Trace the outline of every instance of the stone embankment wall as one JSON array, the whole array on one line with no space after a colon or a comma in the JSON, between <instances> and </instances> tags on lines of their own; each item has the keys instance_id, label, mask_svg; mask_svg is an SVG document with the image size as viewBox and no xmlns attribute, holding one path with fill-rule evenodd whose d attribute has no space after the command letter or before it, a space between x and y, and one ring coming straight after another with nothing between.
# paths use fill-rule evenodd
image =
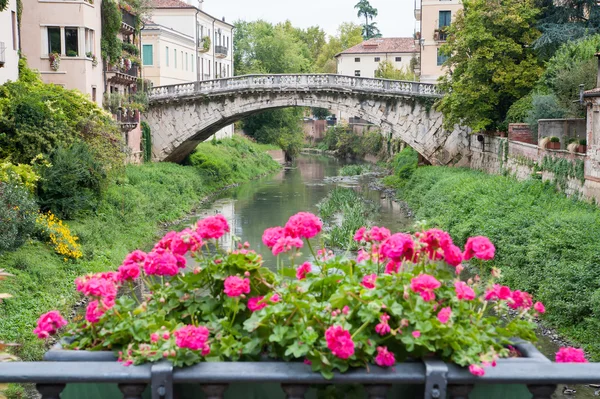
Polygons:
<instances>
[{"instance_id":1,"label":"stone embankment wall","mask_svg":"<svg viewBox=\"0 0 600 399\"><path fill-rule=\"evenodd\" d=\"M490 173L511 175L521 180L532 178L540 178L545 181L552 181L564 194L587 200L600 202L600 179L594 178L593 174L598 167L591 163L585 154L573 153L563 150L549 150L540 148L535 144L525 143L495 136L484 135L472 136L471 144L470 167Z\"/></svg>"}]
</instances>

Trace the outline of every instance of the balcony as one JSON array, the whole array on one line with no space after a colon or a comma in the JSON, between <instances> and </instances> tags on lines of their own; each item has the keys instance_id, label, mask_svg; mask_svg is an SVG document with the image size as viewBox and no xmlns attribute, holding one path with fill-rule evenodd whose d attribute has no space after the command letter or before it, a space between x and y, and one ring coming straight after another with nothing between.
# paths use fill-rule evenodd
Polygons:
<instances>
[{"instance_id":1,"label":"balcony","mask_svg":"<svg viewBox=\"0 0 600 399\"><path fill-rule=\"evenodd\" d=\"M197 44L198 51L202 53L208 52L210 49L210 39L206 37L202 37L204 38L199 38Z\"/></svg>"},{"instance_id":2,"label":"balcony","mask_svg":"<svg viewBox=\"0 0 600 399\"><path fill-rule=\"evenodd\" d=\"M4 67L4 65L6 61L6 46L4 42L0 42L0 68Z\"/></svg>"},{"instance_id":3,"label":"balcony","mask_svg":"<svg viewBox=\"0 0 600 399\"><path fill-rule=\"evenodd\" d=\"M228 53L228 48L224 46L216 45L215 48L215 56L218 58L223 58L227 57Z\"/></svg>"},{"instance_id":4,"label":"balcony","mask_svg":"<svg viewBox=\"0 0 600 399\"><path fill-rule=\"evenodd\" d=\"M136 21L136 17L132 14L129 12L125 10L121 10L122 12L121 33L126 34L126 35L133 34L135 31Z\"/></svg>"},{"instance_id":5,"label":"balcony","mask_svg":"<svg viewBox=\"0 0 600 399\"><path fill-rule=\"evenodd\" d=\"M139 77L139 69L137 65L132 65L129 70L125 70L117 66L109 66L107 70L107 81L115 84L126 85L130 85L137 82L137 78Z\"/></svg>"},{"instance_id":6,"label":"balcony","mask_svg":"<svg viewBox=\"0 0 600 399\"><path fill-rule=\"evenodd\" d=\"M119 125L121 129L125 131L129 131L135 128L139 124L140 120L140 111L127 108L120 108L115 115L115 119Z\"/></svg>"},{"instance_id":7,"label":"balcony","mask_svg":"<svg viewBox=\"0 0 600 399\"><path fill-rule=\"evenodd\" d=\"M447 31L445 27L441 27L443 28L435 29L433 37L434 41L439 42L445 42L447 39Z\"/></svg>"}]
</instances>

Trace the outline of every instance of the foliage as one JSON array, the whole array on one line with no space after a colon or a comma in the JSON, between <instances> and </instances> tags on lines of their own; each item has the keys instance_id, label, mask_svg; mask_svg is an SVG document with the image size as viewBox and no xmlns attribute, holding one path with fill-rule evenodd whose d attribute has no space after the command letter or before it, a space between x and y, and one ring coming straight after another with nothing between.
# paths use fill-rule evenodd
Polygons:
<instances>
[{"instance_id":1,"label":"foliage","mask_svg":"<svg viewBox=\"0 0 600 399\"><path fill-rule=\"evenodd\" d=\"M72 219L81 212L96 209L101 198L103 181L107 175L101 163L97 161L85 143L77 142L68 147L60 147L53 151L50 156L51 167L42 169L41 175L42 179L39 186L38 193L39 202L43 211L50 210L61 218Z\"/></svg>"},{"instance_id":2,"label":"foliage","mask_svg":"<svg viewBox=\"0 0 600 399\"><path fill-rule=\"evenodd\" d=\"M59 219L51 212L41 213L36 217L36 225L38 233L42 239L52 245L56 253L64 257L65 262L69 259L78 259L83 256L80 245L77 243L78 237L74 236L68 226Z\"/></svg>"},{"instance_id":3,"label":"foliage","mask_svg":"<svg viewBox=\"0 0 600 399\"><path fill-rule=\"evenodd\" d=\"M292 158L298 154L303 144L304 132L301 123L303 112L302 108L287 108L285 109L269 110L245 119L243 123L244 132L257 141L264 144L276 144Z\"/></svg>"},{"instance_id":4,"label":"foliage","mask_svg":"<svg viewBox=\"0 0 600 399\"><path fill-rule=\"evenodd\" d=\"M335 58L335 55L363 41L361 26L351 23L346 22L341 24L338 28L336 36L330 36L326 44L324 44L318 56L315 60L315 71L323 73L337 73L337 62Z\"/></svg>"},{"instance_id":5,"label":"foliage","mask_svg":"<svg viewBox=\"0 0 600 399\"><path fill-rule=\"evenodd\" d=\"M348 125L338 124L327 129L320 147L325 150L336 151L339 157L359 158L363 157L367 154L375 155L379 155L383 149L383 138L381 132L377 130L370 131L362 135L353 132Z\"/></svg>"},{"instance_id":6,"label":"foliage","mask_svg":"<svg viewBox=\"0 0 600 399\"><path fill-rule=\"evenodd\" d=\"M585 182L584 163L582 160L576 160L572 161L564 158L556 158L549 156L544 156L543 160L539 168L544 171L552 172L554 176L553 183L559 187L564 192L568 186L568 179L578 179L582 184Z\"/></svg>"},{"instance_id":7,"label":"foliage","mask_svg":"<svg viewBox=\"0 0 600 399\"><path fill-rule=\"evenodd\" d=\"M78 91L65 89L57 85L44 83L28 68L22 59L20 66L20 77L18 81L6 83L0 87L0 158L4 159L9 158L12 163L29 163L40 154L48 154L59 146L68 146L79 139L88 143L96 156L111 168L122 165L121 137L120 133L111 117Z\"/></svg>"},{"instance_id":8,"label":"foliage","mask_svg":"<svg viewBox=\"0 0 600 399\"><path fill-rule=\"evenodd\" d=\"M324 242L327 247L332 247L341 249L354 250L358 250L358 244L353 238L355 233L360 227L372 225L372 220L377 210L377 206L371 202L366 201L360 194L350 188L336 187L317 205L319 211L319 215L324 222Z\"/></svg>"},{"instance_id":9,"label":"foliage","mask_svg":"<svg viewBox=\"0 0 600 399\"><path fill-rule=\"evenodd\" d=\"M364 40L366 40L377 37L381 37L381 33L377 27L375 22L369 22L378 15L378 10L371 5L368 0L360 0L354 7L357 11L357 15L359 18L364 17L365 19L365 23L362 28L362 33Z\"/></svg>"},{"instance_id":10,"label":"foliage","mask_svg":"<svg viewBox=\"0 0 600 399\"><path fill-rule=\"evenodd\" d=\"M506 123L524 123L530 112L532 108L533 92L527 95L516 101L512 104L507 112L506 117Z\"/></svg>"},{"instance_id":11,"label":"foliage","mask_svg":"<svg viewBox=\"0 0 600 399\"><path fill-rule=\"evenodd\" d=\"M418 153L412 148L407 146L403 150L396 154L391 163L393 170L394 174L398 176L403 179L409 179L417 168L418 162Z\"/></svg>"},{"instance_id":12,"label":"foliage","mask_svg":"<svg viewBox=\"0 0 600 399\"><path fill-rule=\"evenodd\" d=\"M600 295L597 282L599 277L600 254L597 243L600 239L600 210L594 205L572 200L557 192L553 184L545 184L538 180L517 181L513 178L487 174L466 169L436 167L422 167L415 172L407 185L399 191L400 198L407 201L416 214L417 220L427 220L430 225L446 229L455 237L458 243L464 243L469 236L482 235L489 236L498 249L496 257L491 265L502 268L502 281L517 289L526 290L539 297L547 306L547 320L571 341L584 345L595 360L600 359L600 345L597 339L600 328L598 321L600 310L597 302ZM486 266L479 273L490 269Z\"/></svg>"},{"instance_id":13,"label":"foliage","mask_svg":"<svg viewBox=\"0 0 600 399\"><path fill-rule=\"evenodd\" d=\"M230 184L237 183L248 180L253 177L259 175L263 175L276 170L279 168L279 164L254 143L242 137L234 136L233 138L201 143L189 157L190 164L196 168L204 178L210 181L217 181L221 184Z\"/></svg>"},{"instance_id":14,"label":"foliage","mask_svg":"<svg viewBox=\"0 0 600 399\"><path fill-rule=\"evenodd\" d=\"M594 0L563 0L559 2L548 0L539 0L538 3L543 7L543 12L538 22L539 29L542 33L540 37L535 41L535 48L541 56L546 59L550 58L561 46L567 43L572 42L584 37L600 33L600 5Z\"/></svg>"},{"instance_id":15,"label":"foliage","mask_svg":"<svg viewBox=\"0 0 600 399\"><path fill-rule=\"evenodd\" d=\"M137 247L146 247L155 240L157 231L162 230L166 224L187 215L203 198L230 183L216 180L204 180L196 168L169 163L149 163L141 165L127 165L119 176L107 186L97 212L88 215L69 223L71 230L78 237L84 257L66 267L63 257L57 255L53 249L42 243L35 241L23 246L16 251L0 254L0 266L16 276L5 284L5 291L18 296L0 305L0 340L20 343L14 353L24 360L40 360L47 347L36 340L31 331L39 314L57 307L63 312L70 312L81 297L72 291L72 281L79 274L111 270L128 252ZM263 170L244 167L242 175L252 179L263 173ZM251 153L248 147L242 157L247 160L262 157L262 153ZM273 160L264 160L271 166Z\"/></svg>"},{"instance_id":16,"label":"foliage","mask_svg":"<svg viewBox=\"0 0 600 399\"><path fill-rule=\"evenodd\" d=\"M356 240L361 248L357 260L334 255L321 248L319 257L315 255L310 240L321 232L321 223L313 214L300 213L291 217L282 232L265 231L265 245L272 247L274 254L287 253L291 262L280 262L278 275L262 267L263 259L245 244L232 251L220 251L222 237L231 229L221 214L201 220L183 232L170 232L148 253L136 251L128 255L117 272L84 276L76 280L77 288L89 298L85 320L74 322L66 334L72 338L71 349L114 350L125 365L170 360L177 368L205 361L259 360L262 354L281 361L307 361L314 370L330 380L334 370L344 371L374 363L382 367L392 367L396 362L435 355L446 361L469 367L473 374L484 375L483 368L494 364L497 358L510 355L507 347L513 338L535 340L535 317L544 312L542 303L533 304L530 294L494 285L495 279L461 282L456 268L463 259L463 253L445 232L432 230L419 232L413 236L401 233L392 235L385 228L359 229ZM480 250L466 244L464 259L491 260L494 256L494 246L484 237L473 238L488 249ZM293 242L296 247L303 245L303 238L313 255L313 261L294 268L297 249L280 248L280 242ZM147 286L140 301L125 294L117 297L119 288L124 292L135 283ZM192 272L183 273L187 253L199 262ZM204 241L212 244L216 251L203 248ZM47 331L47 326L38 322L38 328ZM491 315L484 312L488 306L494 310ZM518 316L511 315L510 310L518 310Z\"/></svg>"},{"instance_id":17,"label":"foliage","mask_svg":"<svg viewBox=\"0 0 600 399\"><path fill-rule=\"evenodd\" d=\"M321 120L325 120L326 118L327 117L331 115L331 114L328 109L324 108L312 108L311 110L312 114L316 119Z\"/></svg>"},{"instance_id":18,"label":"foliage","mask_svg":"<svg viewBox=\"0 0 600 399\"><path fill-rule=\"evenodd\" d=\"M441 78L441 87L447 94L440 102L438 107L445 115L444 125L448 128L458 124L470 126L473 130L492 129L505 120L506 114L513 102L530 92L538 78L542 69L531 45L540 33L532 27L540 11L534 4L534 0L509 0L498 3L485 0L464 0L464 9L458 12L455 20L448 29L448 41L440 50L449 57L444 66L451 72Z\"/></svg>"},{"instance_id":19,"label":"foliage","mask_svg":"<svg viewBox=\"0 0 600 399\"><path fill-rule=\"evenodd\" d=\"M102 59L110 65L114 65L121 58L123 41L119 39L118 34L121 28L122 14L118 4L115 0L104 0L101 4L102 25L101 48L101 53Z\"/></svg>"},{"instance_id":20,"label":"foliage","mask_svg":"<svg viewBox=\"0 0 600 399\"><path fill-rule=\"evenodd\" d=\"M0 0L0 12L5 11L3 10L7 9L8 5L8 0Z\"/></svg>"},{"instance_id":21,"label":"foliage","mask_svg":"<svg viewBox=\"0 0 600 399\"><path fill-rule=\"evenodd\" d=\"M142 121L140 125L141 125L142 134L143 162L152 162L152 140L151 129L149 125L146 121Z\"/></svg>"},{"instance_id":22,"label":"foliage","mask_svg":"<svg viewBox=\"0 0 600 399\"><path fill-rule=\"evenodd\" d=\"M124 42L120 45L122 46L122 50L127 52L133 55L138 56L139 56L139 49L135 44L131 43Z\"/></svg>"},{"instance_id":23,"label":"foliage","mask_svg":"<svg viewBox=\"0 0 600 399\"><path fill-rule=\"evenodd\" d=\"M600 34L585 37L579 40L567 43L560 48L548 62L545 70L539 81L545 86L552 88L554 80L561 71L567 71L572 69L573 64L593 59L595 54L600 51Z\"/></svg>"},{"instance_id":24,"label":"foliage","mask_svg":"<svg viewBox=\"0 0 600 399\"><path fill-rule=\"evenodd\" d=\"M380 78L396 80L417 81L419 80L418 76L414 72L410 70L406 67L402 67L401 69L397 69L391 61L386 60L379 63L377 70L375 72L375 77Z\"/></svg>"},{"instance_id":25,"label":"foliage","mask_svg":"<svg viewBox=\"0 0 600 399\"><path fill-rule=\"evenodd\" d=\"M357 176L366 173L367 173L372 169L366 164L349 164L351 165L346 165L341 168L339 172L340 177L341 176Z\"/></svg>"},{"instance_id":26,"label":"foliage","mask_svg":"<svg viewBox=\"0 0 600 399\"><path fill-rule=\"evenodd\" d=\"M532 97L532 107L524 121L529 124L533 132L537 134L538 122L539 119L557 119L565 117L566 112L560 105L557 97L553 94L541 95L535 93Z\"/></svg>"},{"instance_id":27,"label":"foliage","mask_svg":"<svg viewBox=\"0 0 600 399\"><path fill-rule=\"evenodd\" d=\"M40 177L34 170L33 166L25 164L13 164L7 161L0 163L0 182L11 182L21 184L32 193L34 192Z\"/></svg>"},{"instance_id":28,"label":"foliage","mask_svg":"<svg viewBox=\"0 0 600 399\"><path fill-rule=\"evenodd\" d=\"M0 253L4 251L14 250L23 244L35 230L35 219L37 211L37 206L31 194L25 187L20 184L11 182L0 181L0 224L2 227L0 230Z\"/></svg>"}]
</instances>

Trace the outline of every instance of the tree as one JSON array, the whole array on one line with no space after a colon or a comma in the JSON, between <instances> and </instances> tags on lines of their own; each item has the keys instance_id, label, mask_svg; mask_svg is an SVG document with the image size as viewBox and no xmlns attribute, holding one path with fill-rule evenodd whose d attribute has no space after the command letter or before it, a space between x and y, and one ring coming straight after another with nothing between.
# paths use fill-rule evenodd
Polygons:
<instances>
[{"instance_id":1,"label":"tree","mask_svg":"<svg viewBox=\"0 0 600 399\"><path fill-rule=\"evenodd\" d=\"M440 79L440 88L447 93L437 106L445 115L445 128L451 128L456 124L468 125L475 130L495 128L503 121L509 108L513 102L529 93L540 76L542 68L532 47L533 42L539 37L539 32L534 26L540 9L536 7L533 0L463 0L463 11L458 12L455 22L448 28L448 40L441 50L448 58L444 65L448 69L448 73Z\"/></svg>"},{"instance_id":2,"label":"tree","mask_svg":"<svg viewBox=\"0 0 600 399\"><path fill-rule=\"evenodd\" d=\"M562 45L586 36L600 33L600 6L596 0L564 0L560 1L546 0L538 0L538 6L542 9L542 13L539 19L538 25L539 29L542 33L535 43L535 48L544 59L550 58L558 49Z\"/></svg>"},{"instance_id":3,"label":"tree","mask_svg":"<svg viewBox=\"0 0 600 399\"><path fill-rule=\"evenodd\" d=\"M386 60L379 63L378 67L375 73L375 77L378 78L397 80L418 81L418 78L413 71L411 71L407 68L404 67L400 69L395 68L391 61Z\"/></svg>"},{"instance_id":4,"label":"tree","mask_svg":"<svg viewBox=\"0 0 600 399\"><path fill-rule=\"evenodd\" d=\"M364 17L365 21L362 32L364 40L367 40L374 37L380 37L381 35L377 27L375 22L369 22L375 17L379 14L376 8L372 7L368 0L361 0L353 7L358 10L357 15L359 18Z\"/></svg>"},{"instance_id":5,"label":"tree","mask_svg":"<svg viewBox=\"0 0 600 399\"><path fill-rule=\"evenodd\" d=\"M337 63L335 59L335 55L363 41L362 32L362 28L358 25L346 22L341 24L338 28L336 36L329 37L329 41L322 46L320 53L315 62L315 71L323 73L337 73Z\"/></svg>"}]
</instances>

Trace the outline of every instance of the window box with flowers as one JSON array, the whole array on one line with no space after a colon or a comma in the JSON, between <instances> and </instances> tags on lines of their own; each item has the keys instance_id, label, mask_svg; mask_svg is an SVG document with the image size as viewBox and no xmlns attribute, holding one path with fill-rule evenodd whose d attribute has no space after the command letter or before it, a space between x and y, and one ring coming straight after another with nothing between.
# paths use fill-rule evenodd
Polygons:
<instances>
[{"instance_id":1,"label":"window box with flowers","mask_svg":"<svg viewBox=\"0 0 600 399\"><path fill-rule=\"evenodd\" d=\"M50 53L49 56L50 68L54 71L58 71L60 67L60 63L61 59L60 55L57 53Z\"/></svg>"},{"instance_id":2,"label":"window box with flowers","mask_svg":"<svg viewBox=\"0 0 600 399\"><path fill-rule=\"evenodd\" d=\"M47 360L115 359L127 366L168 359L177 368L207 361L258 361L264 357L289 362L303 362L326 379L354 368L390 368L404 360L438 358L467 368L474 376L483 376L499 359L511 356L512 337L535 341L535 319L546 311L542 303L534 301L530 294L498 284L499 270L493 268L489 281L476 276L465 281L461 276L464 262L482 263L495 257L495 246L486 237L470 237L462 251L445 231L431 229L413 234L393 233L384 228L359 229L354 237L360 248L356 257L337 256L316 243L323 223L313 214L302 212L291 217L284 227L265 229L262 240L277 258L277 271L263 267L263 259L245 243L238 243L233 251L221 251L219 241L230 230L223 215L209 217L180 232L170 231L147 253L137 250L129 254L116 271L84 276L75 280L76 289L88 298L84 320L70 324L65 333L68 344L47 354ZM41 316L34 331L40 338L47 338L68 323L55 310ZM559 351L558 361L585 361L581 351L570 348ZM312 262L296 263L300 248L312 254ZM128 294L140 285L145 287L138 296ZM196 261L189 265L189 256Z\"/></svg>"}]
</instances>

